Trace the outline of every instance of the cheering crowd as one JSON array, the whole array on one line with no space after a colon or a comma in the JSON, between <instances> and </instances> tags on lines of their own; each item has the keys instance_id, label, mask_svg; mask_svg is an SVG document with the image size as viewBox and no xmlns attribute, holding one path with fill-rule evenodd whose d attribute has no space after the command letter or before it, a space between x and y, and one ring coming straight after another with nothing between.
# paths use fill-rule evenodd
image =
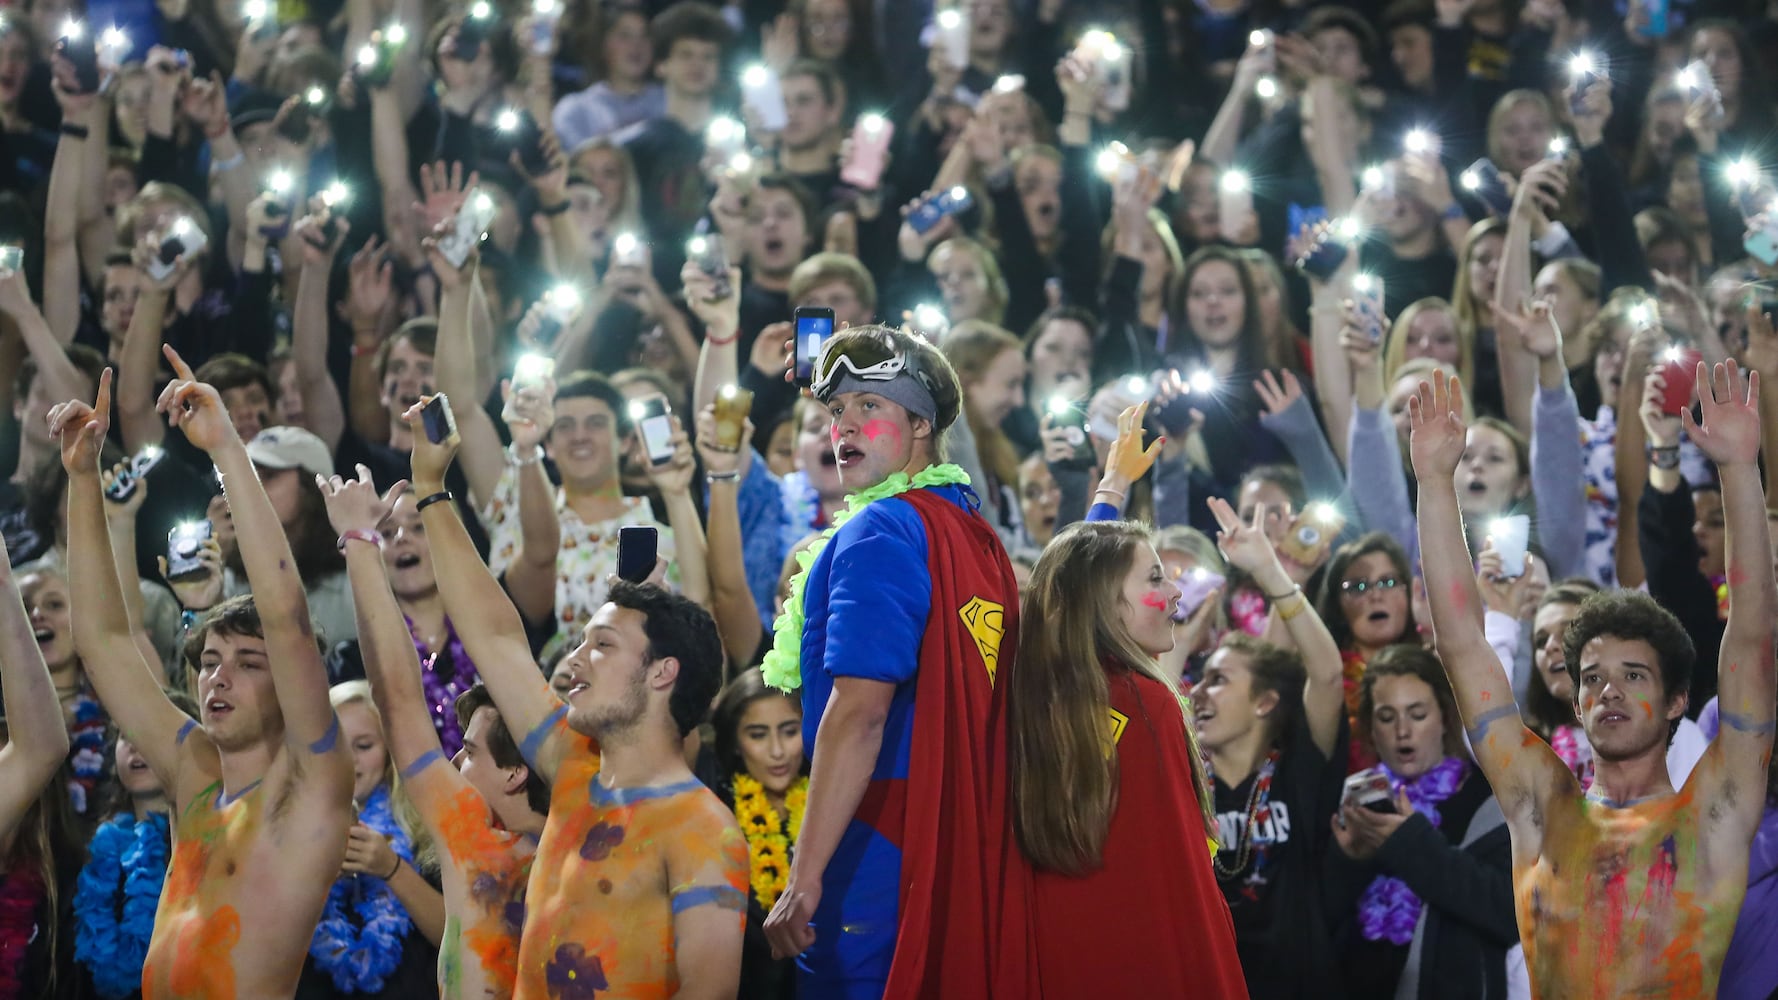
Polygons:
<instances>
[{"instance_id":1,"label":"cheering crowd","mask_svg":"<svg viewBox=\"0 0 1778 1000\"><path fill-rule=\"evenodd\" d=\"M1762 76L1778 52L1778 11L1732 0L1266 0L440 0L39 0L0 7L0 530L0 998L666 997L1767 998L1778 994L1778 658L1778 390L1778 99Z\"/></svg>"}]
</instances>

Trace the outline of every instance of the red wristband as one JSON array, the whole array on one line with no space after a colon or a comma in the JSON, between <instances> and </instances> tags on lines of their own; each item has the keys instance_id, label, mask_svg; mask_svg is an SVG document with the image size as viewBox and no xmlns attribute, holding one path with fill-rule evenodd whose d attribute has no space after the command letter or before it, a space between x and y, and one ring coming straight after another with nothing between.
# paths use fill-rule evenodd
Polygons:
<instances>
[{"instance_id":1,"label":"red wristband","mask_svg":"<svg viewBox=\"0 0 1778 1000\"><path fill-rule=\"evenodd\" d=\"M341 534L337 542L338 549L344 553L346 547L346 543L353 540L362 541L374 545L380 549L383 543L383 538L379 533L365 529L352 529Z\"/></svg>"},{"instance_id":2,"label":"red wristband","mask_svg":"<svg viewBox=\"0 0 1778 1000\"><path fill-rule=\"evenodd\" d=\"M733 343L738 339L739 332L738 328L726 338L719 338L712 336L706 330L706 343L713 346L724 346Z\"/></svg>"}]
</instances>

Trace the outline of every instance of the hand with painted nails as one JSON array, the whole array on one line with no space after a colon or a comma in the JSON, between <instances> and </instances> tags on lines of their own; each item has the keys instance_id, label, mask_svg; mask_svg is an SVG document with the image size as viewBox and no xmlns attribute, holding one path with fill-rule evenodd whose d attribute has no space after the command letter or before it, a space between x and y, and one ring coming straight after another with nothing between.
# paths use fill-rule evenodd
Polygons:
<instances>
[{"instance_id":1,"label":"hand with painted nails","mask_svg":"<svg viewBox=\"0 0 1778 1000\"><path fill-rule=\"evenodd\" d=\"M1161 453L1166 441L1165 437L1160 437L1147 447L1143 448L1144 420L1149 405L1146 400L1123 410L1118 419L1118 437L1112 442L1105 464L1105 471L1098 489L1124 494L1126 501L1129 489L1147 473Z\"/></svg>"},{"instance_id":2,"label":"hand with painted nails","mask_svg":"<svg viewBox=\"0 0 1778 1000\"><path fill-rule=\"evenodd\" d=\"M108 433L111 404L112 369L106 368L102 373L94 406L78 400L72 400L53 407L47 415L50 436L59 440L63 466L69 476L98 475L99 456Z\"/></svg>"},{"instance_id":3,"label":"hand with painted nails","mask_svg":"<svg viewBox=\"0 0 1778 1000\"><path fill-rule=\"evenodd\" d=\"M314 479L322 495L329 520L336 533L342 536L351 531L378 531L394 509L396 502L409 485L406 480L399 481L381 496L377 494L369 469L360 463L356 467L358 478L349 480L337 475L327 477L317 474Z\"/></svg>"}]
</instances>

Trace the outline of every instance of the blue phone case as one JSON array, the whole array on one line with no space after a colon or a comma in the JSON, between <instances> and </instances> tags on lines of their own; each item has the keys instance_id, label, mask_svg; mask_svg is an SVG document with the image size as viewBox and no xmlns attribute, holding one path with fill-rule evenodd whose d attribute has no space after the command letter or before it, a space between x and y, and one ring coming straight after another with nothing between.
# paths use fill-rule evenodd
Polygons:
<instances>
[{"instance_id":1,"label":"blue phone case","mask_svg":"<svg viewBox=\"0 0 1778 1000\"><path fill-rule=\"evenodd\" d=\"M1641 33L1646 38L1665 38L1669 33L1670 0L1630 0L1642 4L1648 15L1648 23Z\"/></svg>"},{"instance_id":2,"label":"blue phone case","mask_svg":"<svg viewBox=\"0 0 1778 1000\"><path fill-rule=\"evenodd\" d=\"M965 191L961 197L954 197L950 190L946 190L923 202L909 214L908 221L916 233L923 235L928 232L947 216L958 214L968 209L973 203L972 197Z\"/></svg>"}]
</instances>

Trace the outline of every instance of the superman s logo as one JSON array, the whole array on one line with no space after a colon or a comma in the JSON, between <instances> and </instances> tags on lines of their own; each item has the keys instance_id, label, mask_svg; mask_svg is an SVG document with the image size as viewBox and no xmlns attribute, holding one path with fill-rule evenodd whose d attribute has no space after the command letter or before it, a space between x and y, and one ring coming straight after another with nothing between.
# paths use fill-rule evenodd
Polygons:
<instances>
[{"instance_id":1,"label":"superman s logo","mask_svg":"<svg viewBox=\"0 0 1778 1000\"><path fill-rule=\"evenodd\" d=\"M991 686L994 682L997 671L999 650L1004 636L1004 606L974 596L957 612L977 646L989 676Z\"/></svg>"}]
</instances>

